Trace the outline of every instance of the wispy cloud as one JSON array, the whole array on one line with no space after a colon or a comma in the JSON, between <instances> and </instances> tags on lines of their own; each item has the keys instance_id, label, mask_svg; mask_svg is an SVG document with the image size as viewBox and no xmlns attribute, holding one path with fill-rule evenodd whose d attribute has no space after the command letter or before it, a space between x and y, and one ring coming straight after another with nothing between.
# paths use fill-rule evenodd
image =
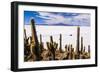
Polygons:
<instances>
[{"instance_id":1,"label":"wispy cloud","mask_svg":"<svg viewBox=\"0 0 100 73\"><path fill-rule=\"evenodd\" d=\"M68 18L66 19L63 15L57 14L46 12L47 13L43 12L39 12L39 17L46 19L48 20L44 20L45 24L49 24L47 25L53 24L57 24L61 23L64 24L68 24L70 20L70 18Z\"/></svg>"},{"instance_id":2,"label":"wispy cloud","mask_svg":"<svg viewBox=\"0 0 100 73\"><path fill-rule=\"evenodd\" d=\"M39 13L39 16L37 16L44 19L44 24L48 24L48 25L51 25L52 24L53 25L53 24L59 24L62 23L62 24L66 24L66 25L82 25L82 26L87 26L90 25L90 14L79 14L77 15L77 13L73 13L70 16L65 16L65 14L64 15L61 15L60 13L52 13L52 12L38 12ZM66 14L67 14L67 13Z\"/></svg>"},{"instance_id":3,"label":"wispy cloud","mask_svg":"<svg viewBox=\"0 0 100 73\"><path fill-rule=\"evenodd\" d=\"M89 26L90 24L90 14L79 14L79 15L72 18L71 17L72 21L71 19L71 24L76 25Z\"/></svg>"}]
</instances>

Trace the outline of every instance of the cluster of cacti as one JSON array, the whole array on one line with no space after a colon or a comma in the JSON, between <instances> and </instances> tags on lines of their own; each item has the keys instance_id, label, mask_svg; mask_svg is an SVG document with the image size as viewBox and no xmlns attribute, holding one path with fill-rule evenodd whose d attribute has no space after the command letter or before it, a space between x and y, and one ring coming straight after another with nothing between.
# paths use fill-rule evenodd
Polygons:
<instances>
[{"instance_id":1,"label":"cluster of cacti","mask_svg":"<svg viewBox=\"0 0 100 73\"><path fill-rule=\"evenodd\" d=\"M73 45L71 44L68 45L67 43L65 46L66 47L62 49L62 34L58 35L60 36L59 41L60 42L55 42L53 39L53 36L50 36L50 42L47 41L45 46L44 47L44 42L42 42L42 34L40 34L40 41L38 42L35 32L34 22L32 19L31 23L32 29L32 36L28 37L26 35L26 30L24 30L25 37L24 38L24 61L39 61L44 60L42 61L57 60L66 60L81 59L89 59L90 57L90 45L88 45L88 51L86 51L86 48L83 43L83 37L81 37L81 43L80 40L80 27L77 28L77 37L76 44L76 48L73 48ZM59 43L59 47L58 48L58 43ZM47 48L45 47L46 45L47 47Z\"/></svg>"},{"instance_id":2,"label":"cluster of cacti","mask_svg":"<svg viewBox=\"0 0 100 73\"><path fill-rule=\"evenodd\" d=\"M50 38L50 42L47 42L47 46L49 51L52 55L52 59L55 60L55 52L58 46L58 44L57 43L53 41L53 37L51 35Z\"/></svg>"}]
</instances>

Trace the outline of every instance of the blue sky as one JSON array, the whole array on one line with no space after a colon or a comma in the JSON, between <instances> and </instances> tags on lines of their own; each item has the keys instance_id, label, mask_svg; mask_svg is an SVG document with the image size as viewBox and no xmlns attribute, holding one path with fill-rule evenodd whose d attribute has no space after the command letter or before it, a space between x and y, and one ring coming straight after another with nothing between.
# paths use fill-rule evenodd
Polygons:
<instances>
[{"instance_id":1,"label":"blue sky","mask_svg":"<svg viewBox=\"0 0 100 73\"><path fill-rule=\"evenodd\" d=\"M36 11L24 11L24 21L25 25L29 25L30 24L30 20L32 17L35 21L35 24L38 25L57 25L55 26L59 25L64 26L62 25L67 26L90 26L90 14L88 13L77 13L63 12L50 12Z\"/></svg>"}]
</instances>

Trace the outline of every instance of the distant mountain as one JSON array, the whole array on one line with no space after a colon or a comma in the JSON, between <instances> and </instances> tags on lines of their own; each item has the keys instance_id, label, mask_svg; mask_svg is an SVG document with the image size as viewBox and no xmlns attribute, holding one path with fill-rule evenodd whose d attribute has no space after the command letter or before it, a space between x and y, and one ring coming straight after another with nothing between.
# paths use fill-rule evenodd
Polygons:
<instances>
[{"instance_id":1,"label":"distant mountain","mask_svg":"<svg viewBox=\"0 0 100 73\"><path fill-rule=\"evenodd\" d=\"M35 25L40 25L51 26L73 26L69 24L57 23L59 24L37 24Z\"/></svg>"},{"instance_id":2,"label":"distant mountain","mask_svg":"<svg viewBox=\"0 0 100 73\"><path fill-rule=\"evenodd\" d=\"M36 25L49 26L84 26L84 25L73 24L75 25L71 24L67 24L59 23L57 24L36 24ZM25 24L28 25L30 24ZM85 25L86 26L87 26L89 25Z\"/></svg>"}]
</instances>

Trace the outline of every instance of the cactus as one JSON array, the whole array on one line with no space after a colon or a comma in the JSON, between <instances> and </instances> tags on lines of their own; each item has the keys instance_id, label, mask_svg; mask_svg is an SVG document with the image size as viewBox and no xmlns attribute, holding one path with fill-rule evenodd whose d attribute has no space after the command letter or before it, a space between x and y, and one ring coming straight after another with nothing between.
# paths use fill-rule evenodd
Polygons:
<instances>
[{"instance_id":1,"label":"cactus","mask_svg":"<svg viewBox=\"0 0 100 73\"><path fill-rule=\"evenodd\" d=\"M76 55L77 53L76 57L78 60L79 58L80 53L79 55L80 50L79 52L80 44L80 27L78 25L77 30L77 39L76 44L77 42L76 47Z\"/></svg>"},{"instance_id":2,"label":"cactus","mask_svg":"<svg viewBox=\"0 0 100 73\"><path fill-rule=\"evenodd\" d=\"M59 49L62 54L62 35L60 33L60 40L59 38L60 42L60 46Z\"/></svg>"},{"instance_id":3,"label":"cactus","mask_svg":"<svg viewBox=\"0 0 100 73\"><path fill-rule=\"evenodd\" d=\"M42 35L40 33L40 44L39 45L40 49L40 53L42 53L44 49L44 46L42 40Z\"/></svg>"},{"instance_id":4,"label":"cactus","mask_svg":"<svg viewBox=\"0 0 100 73\"><path fill-rule=\"evenodd\" d=\"M35 42L31 44L34 45L33 51L34 50L33 52L36 56L36 60L39 61L40 59L40 50L39 46L38 39L36 34L35 23L34 19L31 19L31 24L32 36L32 41Z\"/></svg>"},{"instance_id":5,"label":"cactus","mask_svg":"<svg viewBox=\"0 0 100 73\"><path fill-rule=\"evenodd\" d=\"M55 60L55 52L58 46L59 45L55 42L53 42L53 38L54 37L50 36L50 44L48 41L47 44L48 50L50 51L52 55L52 59Z\"/></svg>"},{"instance_id":6,"label":"cactus","mask_svg":"<svg viewBox=\"0 0 100 73\"><path fill-rule=\"evenodd\" d=\"M81 54L83 51L83 37L81 37Z\"/></svg>"}]
</instances>

